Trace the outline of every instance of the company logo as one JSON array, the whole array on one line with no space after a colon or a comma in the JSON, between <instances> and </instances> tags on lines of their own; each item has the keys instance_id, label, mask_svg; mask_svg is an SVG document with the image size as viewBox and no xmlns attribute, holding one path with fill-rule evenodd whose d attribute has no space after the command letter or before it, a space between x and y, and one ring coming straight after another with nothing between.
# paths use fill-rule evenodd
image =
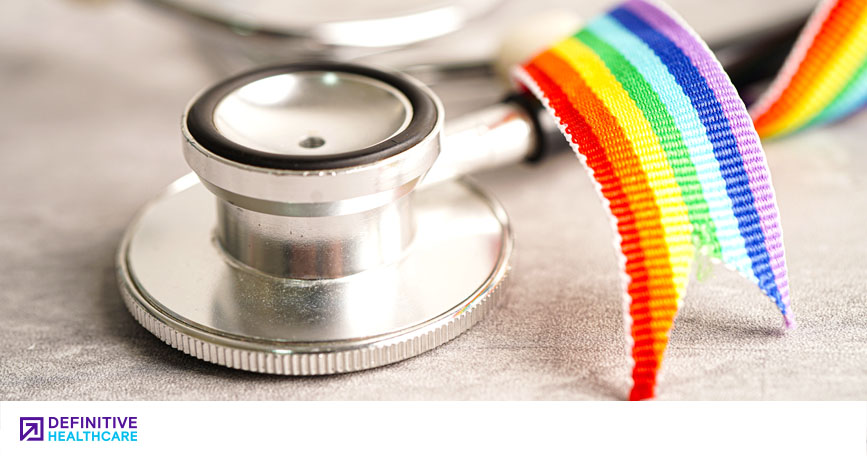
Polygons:
<instances>
[{"instance_id":1,"label":"company logo","mask_svg":"<svg viewBox=\"0 0 867 456\"><path fill-rule=\"evenodd\" d=\"M20 441L44 441L44 436L43 432L44 428L44 421L43 417L20 417Z\"/></svg>"},{"instance_id":2,"label":"company logo","mask_svg":"<svg viewBox=\"0 0 867 456\"><path fill-rule=\"evenodd\" d=\"M89 417L49 416L47 417L20 417L19 441L44 441L51 442L60 441L67 442L71 441L84 442L138 442L138 418L133 416L95 416Z\"/></svg>"}]
</instances>

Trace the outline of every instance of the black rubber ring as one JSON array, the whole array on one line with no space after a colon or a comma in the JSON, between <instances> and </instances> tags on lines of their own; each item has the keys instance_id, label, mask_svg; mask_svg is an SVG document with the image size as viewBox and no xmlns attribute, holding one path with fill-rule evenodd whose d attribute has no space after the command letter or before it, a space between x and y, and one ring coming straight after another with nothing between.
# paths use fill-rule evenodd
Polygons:
<instances>
[{"instance_id":1,"label":"black rubber ring","mask_svg":"<svg viewBox=\"0 0 867 456\"><path fill-rule=\"evenodd\" d=\"M547 120L550 115L539 100L528 91L511 93L502 102L512 103L523 109L530 118L536 139L534 147L525 157L525 161L529 163L537 163L557 152L570 150L568 142L554 122L543 122L543 117Z\"/></svg>"},{"instance_id":2,"label":"black rubber ring","mask_svg":"<svg viewBox=\"0 0 867 456\"><path fill-rule=\"evenodd\" d=\"M227 79L205 91L190 107L187 117L187 127L191 135L202 147L219 156L232 161L248 165L267 168L291 170L323 170L344 168L372 163L398 154L418 144L434 129L437 119L437 107L433 99L414 83L398 75L359 65L331 62L305 62L285 64L253 70ZM231 92L251 82L271 76L303 71L324 71L348 73L369 77L393 86L407 97L413 109L412 119L405 129L391 138L366 148L337 154L311 156L276 154L247 147L229 140L218 131L213 121L215 107Z\"/></svg>"},{"instance_id":3,"label":"black rubber ring","mask_svg":"<svg viewBox=\"0 0 867 456\"><path fill-rule=\"evenodd\" d=\"M548 115L544 110L540 102L536 99L528 92L516 92L508 95L503 101L505 103L513 103L523 109L530 119L535 135L536 140L532 151L525 156L525 161L533 163L541 161L546 154L547 147L544 131L539 116L542 115Z\"/></svg>"}]
</instances>

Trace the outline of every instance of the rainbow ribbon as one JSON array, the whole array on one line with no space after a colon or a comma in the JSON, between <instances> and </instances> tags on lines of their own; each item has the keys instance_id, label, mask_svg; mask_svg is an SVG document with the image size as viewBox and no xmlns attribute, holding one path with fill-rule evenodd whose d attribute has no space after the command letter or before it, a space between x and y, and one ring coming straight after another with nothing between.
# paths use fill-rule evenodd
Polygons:
<instances>
[{"instance_id":1,"label":"rainbow ribbon","mask_svg":"<svg viewBox=\"0 0 867 456\"><path fill-rule=\"evenodd\" d=\"M587 24L584 28L514 70L516 81L535 94L555 117L577 155L596 182L616 229L625 279L625 307L634 367L631 400L653 397L656 379L675 314L683 299L693 259L697 251L726 264L757 285L778 307L788 328L794 326L779 215L769 171L756 128L765 135L778 135L845 116L864 104L867 94L867 17L864 1L837 0L824 4L813 17L778 79L754 111L755 125L727 75L704 42L684 22L662 5L642 0L631 0Z\"/></svg>"},{"instance_id":2,"label":"rainbow ribbon","mask_svg":"<svg viewBox=\"0 0 867 456\"><path fill-rule=\"evenodd\" d=\"M867 103L867 0L825 1L813 14L779 74L767 92L751 109L756 129L761 136L767 138L791 133L807 127L837 120L857 111Z\"/></svg>"}]
</instances>

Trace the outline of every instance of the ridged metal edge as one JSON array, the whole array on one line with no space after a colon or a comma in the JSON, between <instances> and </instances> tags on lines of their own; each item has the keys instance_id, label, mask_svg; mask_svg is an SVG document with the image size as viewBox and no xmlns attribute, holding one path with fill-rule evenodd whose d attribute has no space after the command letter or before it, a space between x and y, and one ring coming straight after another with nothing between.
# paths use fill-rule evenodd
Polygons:
<instances>
[{"instance_id":1,"label":"ridged metal edge","mask_svg":"<svg viewBox=\"0 0 867 456\"><path fill-rule=\"evenodd\" d=\"M227 367L254 372L294 376L324 375L365 370L397 362L431 350L457 337L482 319L503 297L506 292L510 268L508 261L510 252L506 252L506 258L501 266L503 270L494 271L494 282L488 291L476 297L466 309L425 324L418 328L363 347L320 353L278 353L262 350L225 347L179 331L163 321L167 316L157 316L142 304L143 297L135 290L131 290L126 268L118 264L118 279L123 300L128 310L138 322L150 332L169 345L199 359ZM120 262L124 261L125 248L121 248Z\"/></svg>"}]
</instances>

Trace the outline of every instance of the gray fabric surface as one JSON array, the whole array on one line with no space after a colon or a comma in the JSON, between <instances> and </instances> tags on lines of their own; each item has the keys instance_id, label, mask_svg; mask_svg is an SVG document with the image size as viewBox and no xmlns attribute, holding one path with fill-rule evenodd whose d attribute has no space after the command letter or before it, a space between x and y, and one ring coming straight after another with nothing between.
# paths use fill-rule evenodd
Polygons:
<instances>
[{"instance_id":1,"label":"gray fabric surface","mask_svg":"<svg viewBox=\"0 0 867 456\"><path fill-rule=\"evenodd\" d=\"M4 2L0 11L0 339L0 399L625 399L630 375L624 346L620 286L612 235L606 216L577 160L564 154L536 168L515 166L481 174L477 180L500 199L513 219L518 250L508 302L469 332L443 347L399 364L360 373L317 378L288 378L247 373L207 364L168 347L137 324L123 307L114 279L114 257L123 229L142 204L187 170L179 151L178 116L188 98L214 77L184 33L174 25L129 4L82 8L66 1ZM664 399L867 399L867 244L864 239L867 204L867 112L840 124L766 145L782 214L794 307L801 327L784 334L777 310L753 285L722 267L714 267L711 278L692 282L671 336L658 393Z\"/></svg>"}]
</instances>

